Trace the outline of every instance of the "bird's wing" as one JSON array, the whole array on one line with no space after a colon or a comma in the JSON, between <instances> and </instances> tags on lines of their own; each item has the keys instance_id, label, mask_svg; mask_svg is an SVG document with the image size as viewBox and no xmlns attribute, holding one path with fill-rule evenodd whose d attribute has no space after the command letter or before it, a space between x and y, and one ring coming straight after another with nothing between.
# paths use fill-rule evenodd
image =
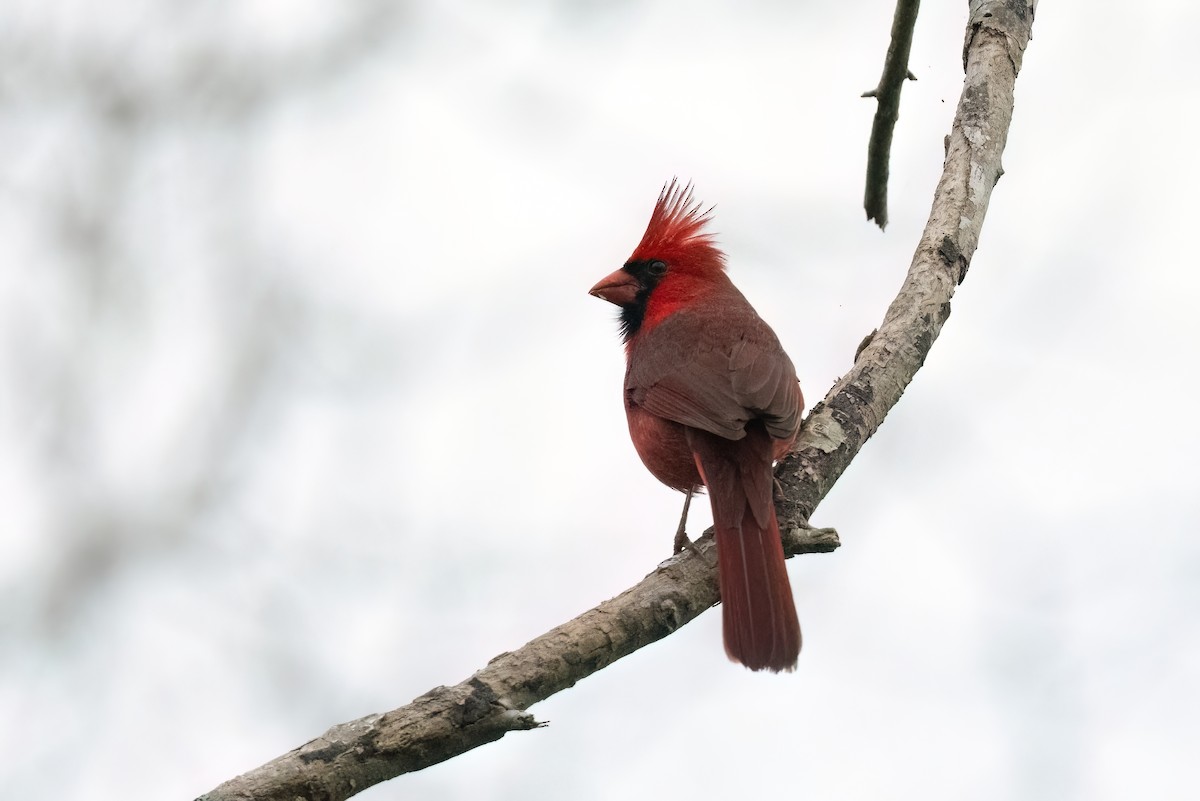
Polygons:
<instances>
[{"instance_id":1,"label":"bird's wing","mask_svg":"<svg viewBox=\"0 0 1200 801\"><path fill-rule=\"evenodd\" d=\"M699 316L681 312L660 323L641 345L632 361L626 383L627 400L656 415L733 440L742 439L748 421L761 418L773 439L792 440L799 427L802 402L794 367L769 327L751 311L750 315L731 320L706 320Z\"/></svg>"}]
</instances>

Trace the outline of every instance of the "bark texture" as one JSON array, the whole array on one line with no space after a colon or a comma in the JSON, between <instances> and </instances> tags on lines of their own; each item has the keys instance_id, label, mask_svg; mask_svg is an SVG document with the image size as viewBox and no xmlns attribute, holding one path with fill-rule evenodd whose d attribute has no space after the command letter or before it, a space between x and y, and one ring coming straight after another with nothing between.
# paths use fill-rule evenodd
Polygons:
<instances>
[{"instance_id":1,"label":"bark texture","mask_svg":"<svg viewBox=\"0 0 1200 801\"><path fill-rule=\"evenodd\" d=\"M964 48L965 80L951 131L946 138L946 158L929 217L903 285L887 311L880 328L859 347L854 366L809 413L794 453L781 465L778 474L786 492L782 519L806 520L898 400L922 364L949 315L954 290L964 279L976 249L992 191L1003 172L1001 162L1013 111L1015 81L1032 28L1035 3L1030 0L972 1Z\"/></svg>"},{"instance_id":2,"label":"bark texture","mask_svg":"<svg viewBox=\"0 0 1200 801\"><path fill-rule=\"evenodd\" d=\"M778 504L781 531L788 554L834 550L839 543L832 529L808 529L805 522L912 380L949 315L952 293L967 274L993 188L1002 173L1001 160L1012 112L1014 84L1032 28L1033 0L972 1L964 49L965 82L946 150L946 160L929 219L904 282L877 332L860 349L853 367L807 417L795 450L776 470L785 494ZM437 763L514 731L541 726L526 709L640 648L676 630L718 602L711 537L706 534L697 547L667 561L636 586L512 652L501 654L467 680L451 687L438 687L398 709L335 726L318 738L210 791L200 801L231 801L235 799L341 801L377 783Z\"/></svg>"},{"instance_id":3,"label":"bark texture","mask_svg":"<svg viewBox=\"0 0 1200 801\"><path fill-rule=\"evenodd\" d=\"M634 587L513 651L500 654L467 680L450 687L437 687L403 707L334 726L324 734L261 767L233 779L200 798L204 801L230 801L237 799L340 801L386 779L433 765L509 733L543 726L524 710L644 646L665 637L719 602L712 531L696 542L696 549L667 560ZM839 544L834 530L794 527L782 535L787 554L833 551Z\"/></svg>"}]
</instances>

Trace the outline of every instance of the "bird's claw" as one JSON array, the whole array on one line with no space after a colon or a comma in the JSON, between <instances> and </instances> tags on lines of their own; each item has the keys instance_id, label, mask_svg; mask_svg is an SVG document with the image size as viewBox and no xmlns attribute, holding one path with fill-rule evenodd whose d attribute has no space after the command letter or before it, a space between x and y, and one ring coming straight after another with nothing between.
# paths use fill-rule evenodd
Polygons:
<instances>
[{"instance_id":1,"label":"bird's claw","mask_svg":"<svg viewBox=\"0 0 1200 801\"><path fill-rule=\"evenodd\" d=\"M673 554L678 555L685 549L696 551L695 544L688 538L682 524L676 532L673 544Z\"/></svg>"}]
</instances>

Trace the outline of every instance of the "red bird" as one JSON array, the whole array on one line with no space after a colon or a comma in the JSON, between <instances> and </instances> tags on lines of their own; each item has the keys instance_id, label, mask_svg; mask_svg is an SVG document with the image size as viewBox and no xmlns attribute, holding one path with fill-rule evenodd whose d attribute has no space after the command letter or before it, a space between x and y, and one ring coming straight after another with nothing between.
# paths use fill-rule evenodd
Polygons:
<instances>
[{"instance_id":1,"label":"red bird","mask_svg":"<svg viewBox=\"0 0 1200 801\"><path fill-rule=\"evenodd\" d=\"M715 526L725 648L729 657L753 670L792 670L797 665L801 636L775 514L773 462L788 452L799 431L803 400L794 368L774 333L725 274L725 257L705 230L709 213L692 201L691 185L681 190L673 179L661 192L643 238L623 267L597 283L589 293L620 306L620 324L627 357L624 402L632 442L648 470L668 487L690 494L705 485L710 495ZM681 526L676 551L686 542Z\"/></svg>"}]
</instances>

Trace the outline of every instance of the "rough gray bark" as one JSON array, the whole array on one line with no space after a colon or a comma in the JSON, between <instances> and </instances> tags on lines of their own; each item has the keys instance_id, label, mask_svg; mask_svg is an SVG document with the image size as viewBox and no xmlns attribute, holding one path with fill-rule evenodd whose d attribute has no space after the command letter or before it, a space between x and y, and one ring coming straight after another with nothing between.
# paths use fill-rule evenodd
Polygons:
<instances>
[{"instance_id":1,"label":"rough gray bark","mask_svg":"<svg viewBox=\"0 0 1200 801\"><path fill-rule=\"evenodd\" d=\"M631 589L522 646L518 651L502 653L468 679L452 687L439 686L399 709L334 726L323 735L257 769L227 782L201 798L205 801L233 799L326 800L345 799L378 782L432 765L518 730L543 726L524 710L644 646L665 637L718 602L714 545L710 532L697 542L698 553L687 551L666 561ZM832 530L794 527L783 535L788 553L831 551L839 544Z\"/></svg>"},{"instance_id":2,"label":"rough gray bark","mask_svg":"<svg viewBox=\"0 0 1200 801\"><path fill-rule=\"evenodd\" d=\"M947 157L930 216L903 285L875 335L861 348L854 365L807 417L795 452L780 464L777 473L785 492L779 506L781 528L788 553L830 551L839 544L833 531L806 529L804 522L883 420L920 367L949 314L953 290L964 278L975 250L993 187L1001 174L1001 158L1012 113L1014 84L1033 23L1034 0L972 1L964 51L966 80L947 145ZM682 626L719 600L709 538L705 537L697 550L668 560L636 586L512 652L501 654L463 683L432 690L404 707L336 726L318 738L211 791L201 801L257 799L341 801L378 782L440 762L516 730L539 726L527 708Z\"/></svg>"},{"instance_id":3,"label":"rough gray bark","mask_svg":"<svg viewBox=\"0 0 1200 801\"><path fill-rule=\"evenodd\" d=\"M906 278L877 332L860 346L854 366L809 414L795 453L780 466L780 478L794 518L808 517L897 401L921 365L949 315L954 289L965 277L976 247L992 191L1002 174L1001 159L1012 115L1015 81L1032 28L1036 0L972 0L964 48L965 81L950 134L946 138L946 158L929 217Z\"/></svg>"}]
</instances>

